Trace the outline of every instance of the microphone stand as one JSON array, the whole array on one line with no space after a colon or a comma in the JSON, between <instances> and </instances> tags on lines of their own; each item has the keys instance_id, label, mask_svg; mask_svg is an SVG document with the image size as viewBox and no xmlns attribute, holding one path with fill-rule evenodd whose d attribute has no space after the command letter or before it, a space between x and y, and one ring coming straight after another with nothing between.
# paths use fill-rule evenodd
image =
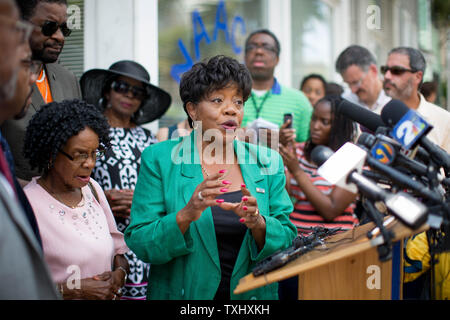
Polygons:
<instances>
[{"instance_id":1,"label":"microphone stand","mask_svg":"<svg viewBox=\"0 0 450 320\"><path fill-rule=\"evenodd\" d=\"M364 198L363 205L366 210L368 215L370 219L374 222L381 234L383 239L383 243L377 246L377 250L379 255L379 259L382 263L389 260L392 259L392 240L394 236L393 231L387 230L384 224L383 218L383 214L377 209L371 200ZM371 240L374 236L374 230L372 230L367 233L367 237Z\"/></svg>"}]
</instances>

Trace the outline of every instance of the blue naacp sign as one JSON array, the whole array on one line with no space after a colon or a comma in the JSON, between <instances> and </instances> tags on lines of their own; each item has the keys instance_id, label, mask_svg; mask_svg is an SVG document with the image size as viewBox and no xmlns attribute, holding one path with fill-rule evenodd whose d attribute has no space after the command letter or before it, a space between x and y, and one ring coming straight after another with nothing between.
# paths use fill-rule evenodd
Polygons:
<instances>
[{"instance_id":1,"label":"blue naacp sign","mask_svg":"<svg viewBox=\"0 0 450 320\"><path fill-rule=\"evenodd\" d=\"M200 44L203 40L208 45L218 40L219 31L224 33L226 43L232 47L233 52L237 55L242 52L242 47L236 44L236 32L239 32L243 35L247 34L244 20L242 17L235 15L231 22L231 29L229 29L228 18L225 1L221 0L217 7L215 19L215 24L211 39L206 29L201 16L197 10L194 10L191 15L192 23L194 46L194 58L192 58L185 45L182 39L178 39L178 47L186 62L183 64L176 64L172 66L170 73L173 79L179 83L181 79L181 75L192 67L195 61L199 61L201 56L200 49Z\"/></svg>"}]
</instances>

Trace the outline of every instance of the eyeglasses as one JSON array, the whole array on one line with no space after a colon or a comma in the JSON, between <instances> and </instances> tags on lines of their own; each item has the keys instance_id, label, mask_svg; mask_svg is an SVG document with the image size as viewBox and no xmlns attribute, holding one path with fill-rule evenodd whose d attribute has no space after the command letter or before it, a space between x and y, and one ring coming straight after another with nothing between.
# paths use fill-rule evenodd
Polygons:
<instances>
[{"instance_id":1,"label":"eyeglasses","mask_svg":"<svg viewBox=\"0 0 450 320\"><path fill-rule=\"evenodd\" d=\"M42 63L41 61L29 59L24 59L20 61L25 68L29 69L30 72L35 75L39 75L41 69Z\"/></svg>"},{"instance_id":2,"label":"eyeglasses","mask_svg":"<svg viewBox=\"0 0 450 320\"><path fill-rule=\"evenodd\" d=\"M31 23L24 21L18 20L15 25L15 29L21 34L20 38L20 42L21 44L26 43L29 39L34 28L34 27Z\"/></svg>"},{"instance_id":3,"label":"eyeglasses","mask_svg":"<svg viewBox=\"0 0 450 320\"><path fill-rule=\"evenodd\" d=\"M355 82L347 83L350 88L355 87L360 88L362 84L363 80L364 81L368 74L368 72L364 74L361 78L361 79Z\"/></svg>"},{"instance_id":4,"label":"eyeglasses","mask_svg":"<svg viewBox=\"0 0 450 320\"><path fill-rule=\"evenodd\" d=\"M43 25L41 27L41 31L43 35L49 37L53 35L57 32L59 28L64 36L65 37L69 37L72 32L72 31L67 25L67 23L62 23L60 26L57 22L53 21L45 21Z\"/></svg>"},{"instance_id":5,"label":"eyeglasses","mask_svg":"<svg viewBox=\"0 0 450 320\"><path fill-rule=\"evenodd\" d=\"M274 53L276 54L278 53L277 49L273 46L266 43L260 44L250 43L246 46L245 51L248 52L253 51L260 48L265 51L270 53Z\"/></svg>"},{"instance_id":6,"label":"eyeglasses","mask_svg":"<svg viewBox=\"0 0 450 320\"><path fill-rule=\"evenodd\" d=\"M99 158L103 157L105 153L105 149L99 149L92 152L91 154L83 153L76 154L75 156L71 156L65 152L59 148L59 152L65 156L70 160L78 164L80 164L84 163L90 158L92 158L95 162L97 158Z\"/></svg>"},{"instance_id":7,"label":"eyeglasses","mask_svg":"<svg viewBox=\"0 0 450 320\"><path fill-rule=\"evenodd\" d=\"M133 86L123 81L115 81L111 84L111 88L118 93L124 94L124 95L131 91L133 97L139 100L143 100L147 97L147 93L145 89L141 87Z\"/></svg>"},{"instance_id":8,"label":"eyeglasses","mask_svg":"<svg viewBox=\"0 0 450 320\"><path fill-rule=\"evenodd\" d=\"M394 75L399 76L407 72L415 73L419 70L409 69L399 66L394 66L390 67L386 66L381 66L380 69L381 73L384 75L389 71Z\"/></svg>"},{"instance_id":9,"label":"eyeglasses","mask_svg":"<svg viewBox=\"0 0 450 320\"><path fill-rule=\"evenodd\" d=\"M27 42L29 39L32 32L34 28L33 24L30 23L26 21L19 20L15 21L16 20L8 17L3 17L0 21L0 23L6 23L10 24L15 32L19 33L19 44L23 44Z\"/></svg>"}]
</instances>

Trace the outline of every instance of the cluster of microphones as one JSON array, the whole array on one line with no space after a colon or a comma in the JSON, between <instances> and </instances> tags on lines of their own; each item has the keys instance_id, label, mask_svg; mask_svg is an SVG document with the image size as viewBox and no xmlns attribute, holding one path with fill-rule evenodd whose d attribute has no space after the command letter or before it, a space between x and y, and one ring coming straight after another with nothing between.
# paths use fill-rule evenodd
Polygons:
<instances>
[{"instance_id":1,"label":"cluster of microphones","mask_svg":"<svg viewBox=\"0 0 450 320\"><path fill-rule=\"evenodd\" d=\"M358 192L370 202L383 202L388 212L410 228L416 229L427 223L433 228L439 229L443 224L448 225L450 216L449 194L450 180L448 176L450 165L450 157L448 153L429 140L425 135L433 128L423 117L399 100L392 100L384 107L380 116L348 101L343 100L337 110L373 133L362 132L356 144L348 143L335 152L324 146L317 146L313 151L311 156L313 161L320 166L318 173L330 182L354 192Z\"/></svg>"},{"instance_id":2,"label":"cluster of microphones","mask_svg":"<svg viewBox=\"0 0 450 320\"><path fill-rule=\"evenodd\" d=\"M399 100L392 100L384 106L381 116L343 99L336 110L361 125L364 129L355 144L348 142L335 152L328 147L321 145L315 147L310 155L312 160L319 168L317 173L333 184L360 195L367 218L377 226L366 235L377 245L380 261L392 259L392 240L395 234L386 227L396 219L411 229L417 230L427 225L432 230L440 233L445 239L441 242L447 247L438 249L449 252L450 248L450 181L449 175L450 165L450 154L429 140L426 135L433 128L423 117ZM291 247L275 253L257 264L253 271L255 277L280 267L313 249L337 230L327 234L314 231L310 236L298 236ZM379 235L375 238L375 229Z\"/></svg>"}]
</instances>

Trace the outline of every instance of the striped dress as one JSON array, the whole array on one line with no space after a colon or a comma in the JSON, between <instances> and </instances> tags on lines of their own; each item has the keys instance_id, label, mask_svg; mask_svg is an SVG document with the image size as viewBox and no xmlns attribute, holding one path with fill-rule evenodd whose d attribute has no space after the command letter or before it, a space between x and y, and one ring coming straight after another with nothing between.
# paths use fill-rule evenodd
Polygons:
<instances>
[{"instance_id":1,"label":"striped dress","mask_svg":"<svg viewBox=\"0 0 450 320\"><path fill-rule=\"evenodd\" d=\"M299 235L306 235L310 233L312 228L319 226L327 228L333 228L340 227L344 230L352 229L360 222L354 213L355 205L353 202L349 207L348 206L342 214L338 216L332 221L326 222L307 199L302 191L297 184L296 180L291 175L290 180L290 186L291 194L295 199L294 212L291 213L290 218L291 222L297 227ZM300 166L305 173L308 174L313 184L323 193L327 195L331 193L333 189L333 185L317 174L317 167L306 160L304 154L305 143L298 143L296 146L296 151Z\"/></svg>"}]
</instances>

